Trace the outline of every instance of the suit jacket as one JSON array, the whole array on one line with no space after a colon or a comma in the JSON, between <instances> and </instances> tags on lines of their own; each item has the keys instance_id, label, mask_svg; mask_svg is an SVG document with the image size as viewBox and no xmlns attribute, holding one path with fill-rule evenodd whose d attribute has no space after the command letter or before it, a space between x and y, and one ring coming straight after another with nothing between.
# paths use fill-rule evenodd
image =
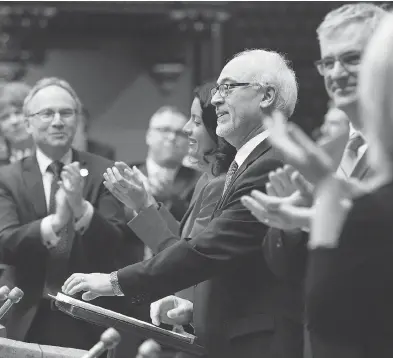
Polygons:
<instances>
[{"instance_id":1,"label":"suit jacket","mask_svg":"<svg viewBox=\"0 0 393 358\"><path fill-rule=\"evenodd\" d=\"M115 148L111 146L94 140L88 139L86 145L87 143L87 146L86 151L103 157L113 161L115 160L116 154Z\"/></svg>"},{"instance_id":2,"label":"suit jacket","mask_svg":"<svg viewBox=\"0 0 393 358\"><path fill-rule=\"evenodd\" d=\"M200 173L190 168L183 166L181 166L174 180L173 187L173 194L171 198L164 203L164 204L175 218L179 221L181 220L188 208L191 200L196 183L200 177ZM145 161L144 163L132 164L137 166L141 171L141 172L147 176L147 169Z\"/></svg>"},{"instance_id":3,"label":"suit jacket","mask_svg":"<svg viewBox=\"0 0 393 358\"><path fill-rule=\"evenodd\" d=\"M254 189L264 191L269 172L282 165L281 157L266 140L255 148L238 170L224 195L220 199L206 229L191 239L183 239L171 245L151 259L122 269L118 271L119 282L126 296L136 304L154 300L198 283L195 291L194 318L195 332L208 349L209 357L286 357L281 348L286 342L285 336L280 328L285 304L285 288L269 268L260 250L261 243L268 229L265 225L259 222L241 203L240 198ZM173 237L168 229L167 237Z\"/></svg>"},{"instance_id":4,"label":"suit jacket","mask_svg":"<svg viewBox=\"0 0 393 358\"><path fill-rule=\"evenodd\" d=\"M47 215L47 211L41 173L35 155L4 167L0 168L0 249L2 261L9 266L2 275L0 286L6 284L10 287L18 286L25 292L24 298L18 304L13 306L13 311L7 314L7 333L9 338L23 340L36 313L37 308L42 297L46 270L48 251L41 241L40 226L42 219ZM90 225L82 236L76 232L69 260L68 275L77 272L110 272L116 269L114 262L114 257L123 239L124 231L126 227L123 207L121 203L110 194L102 184L102 174L111 163L105 159L89 153L73 151L73 161L79 161L89 172L84 186L83 195L94 207L94 212ZM113 298L101 300L96 304L108 304Z\"/></svg>"},{"instance_id":5,"label":"suit jacket","mask_svg":"<svg viewBox=\"0 0 393 358\"><path fill-rule=\"evenodd\" d=\"M391 182L368 194L353 200L353 205L346 219L339 238L339 245L335 248L318 248L310 250L306 293L308 318L315 358L335 357L340 358L370 358L375 357L384 358L393 357L393 305L393 279L392 242L393 224L391 216L393 209L393 183Z\"/></svg>"}]
</instances>

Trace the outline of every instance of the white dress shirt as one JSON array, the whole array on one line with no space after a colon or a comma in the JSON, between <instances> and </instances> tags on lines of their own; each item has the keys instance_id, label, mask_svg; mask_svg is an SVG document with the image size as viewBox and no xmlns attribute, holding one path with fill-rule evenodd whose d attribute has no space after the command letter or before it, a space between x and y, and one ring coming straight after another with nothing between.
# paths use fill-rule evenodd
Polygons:
<instances>
[{"instance_id":1,"label":"white dress shirt","mask_svg":"<svg viewBox=\"0 0 393 358\"><path fill-rule=\"evenodd\" d=\"M53 177L53 173L47 170L49 166L53 161L52 159L47 156L38 148L36 150L36 156L38 164L42 177L45 196L46 206L49 211L50 194ZM74 222L74 229L81 234L83 234L90 224L94 211L93 206L86 200L86 207L85 211L79 220ZM41 234L45 241L52 241L56 234L53 230L51 223L51 218L48 216L41 221L40 231L41 229ZM73 151L69 150L60 161L65 165L70 164L72 160L72 152Z\"/></svg>"},{"instance_id":2,"label":"white dress shirt","mask_svg":"<svg viewBox=\"0 0 393 358\"><path fill-rule=\"evenodd\" d=\"M267 130L265 130L249 140L238 150L234 160L235 160L238 165L239 168L255 148L266 139L267 139L269 134Z\"/></svg>"}]
</instances>

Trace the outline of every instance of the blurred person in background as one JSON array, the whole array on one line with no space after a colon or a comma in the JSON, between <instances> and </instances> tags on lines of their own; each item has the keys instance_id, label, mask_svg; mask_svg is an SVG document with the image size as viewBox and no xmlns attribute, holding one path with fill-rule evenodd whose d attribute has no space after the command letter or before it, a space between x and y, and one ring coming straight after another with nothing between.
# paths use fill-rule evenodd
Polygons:
<instances>
[{"instance_id":1,"label":"blurred person in background","mask_svg":"<svg viewBox=\"0 0 393 358\"><path fill-rule=\"evenodd\" d=\"M116 154L115 148L113 146L106 144L100 142L89 138L89 130L91 126L91 117L89 112L86 107L82 108L81 120L79 123L72 145L72 147L76 149L81 151L85 151L91 153L104 157L110 160L115 160Z\"/></svg>"},{"instance_id":2,"label":"blurred person in background","mask_svg":"<svg viewBox=\"0 0 393 358\"><path fill-rule=\"evenodd\" d=\"M1 159L2 164L7 164L23 158L32 154L33 150L33 141L26 128L25 119L23 115L23 103L25 98L30 91L31 87L22 82L8 82L0 90L0 132L4 139L5 150Z\"/></svg>"}]
</instances>

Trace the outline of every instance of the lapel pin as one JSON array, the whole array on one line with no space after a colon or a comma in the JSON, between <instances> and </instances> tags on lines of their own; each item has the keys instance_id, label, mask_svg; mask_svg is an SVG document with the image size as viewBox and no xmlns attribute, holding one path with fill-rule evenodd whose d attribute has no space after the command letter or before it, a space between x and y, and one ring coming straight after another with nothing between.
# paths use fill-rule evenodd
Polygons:
<instances>
[{"instance_id":1,"label":"lapel pin","mask_svg":"<svg viewBox=\"0 0 393 358\"><path fill-rule=\"evenodd\" d=\"M80 170L80 174L83 178L84 177L88 176L89 172L87 168L81 168Z\"/></svg>"}]
</instances>

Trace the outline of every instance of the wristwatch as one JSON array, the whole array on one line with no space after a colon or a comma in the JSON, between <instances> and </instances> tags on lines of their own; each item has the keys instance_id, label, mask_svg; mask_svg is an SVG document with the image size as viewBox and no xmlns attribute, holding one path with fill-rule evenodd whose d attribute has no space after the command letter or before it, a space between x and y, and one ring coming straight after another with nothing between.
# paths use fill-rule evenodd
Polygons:
<instances>
[{"instance_id":1,"label":"wristwatch","mask_svg":"<svg viewBox=\"0 0 393 358\"><path fill-rule=\"evenodd\" d=\"M118 281L117 271L115 271L110 273L110 281L113 291L116 297L117 296L124 296L124 294L122 291Z\"/></svg>"}]
</instances>

